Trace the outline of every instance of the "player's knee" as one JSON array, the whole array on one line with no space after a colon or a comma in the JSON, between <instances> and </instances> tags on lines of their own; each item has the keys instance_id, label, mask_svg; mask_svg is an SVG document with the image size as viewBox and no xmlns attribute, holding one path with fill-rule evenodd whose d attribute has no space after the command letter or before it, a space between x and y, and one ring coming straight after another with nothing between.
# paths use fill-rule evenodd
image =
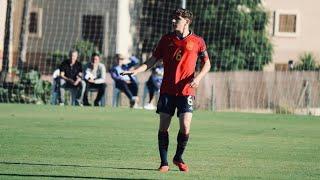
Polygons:
<instances>
[{"instance_id":1,"label":"player's knee","mask_svg":"<svg viewBox=\"0 0 320 180\"><path fill-rule=\"evenodd\" d=\"M168 128L166 128L160 127L159 130L159 132L163 132L164 134L164 132L168 132Z\"/></svg>"},{"instance_id":2,"label":"player's knee","mask_svg":"<svg viewBox=\"0 0 320 180\"><path fill-rule=\"evenodd\" d=\"M188 127L184 127L180 128L179 132L180 130L180 133L187 135L190 133L190 128Z\"/></svg>"}]
</instances>

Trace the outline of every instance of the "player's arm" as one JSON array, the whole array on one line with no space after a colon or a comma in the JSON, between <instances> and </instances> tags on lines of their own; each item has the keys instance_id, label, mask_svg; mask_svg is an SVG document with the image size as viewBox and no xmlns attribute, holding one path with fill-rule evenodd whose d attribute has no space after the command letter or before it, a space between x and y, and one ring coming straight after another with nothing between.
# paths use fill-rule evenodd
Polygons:
<instances>
[{"instance_id":1,"label":"player's arm","mask_svg":"<svg viewBox=\"0 0 320 180\"><path fill-rule=\"evenodd\" d=\"M211 67L210 59L206 58L205 60L203 59L203 63L204 62L201 69L199 74L197 74L195 78L191 81L190 85L191 87L196 88L198 87L200 82L205 75L210 71ZM205 54L205 56L201 57L200 55L200 58L205 58L206 57L207 57L207 54ZM203 52L205 53L207 52Z\"/></svg>"},{"instance_id":2,"label":"player's arm","mask_svg":"<svg viewBox=\"0 0 320 180\"><path fill-rule=\"evenodd\" d=\"M147 60L147 61L137 68L131 71L125 71L120 74L122 75L135 75L139 73L143 72L151 68L155 65L158 60L158 59L153 56L152 57Z\"/></svg>"},{"instance_id":3,"label":"player's arm","mask_svg":"<svg viewBox=\"0 0 320 180\"><path fill-rule=\"evenodd\" d=\"M134 70L130 71L126 71L120 74L123 75L135 75L139 73L147 70L151 68L156 64L159 59L162 59L163 49L165 46L167 41L164 35L160 40L158 44L153 53L152 57L150 58L144 63L140 66Z\"/></svg>"}]
</instances>

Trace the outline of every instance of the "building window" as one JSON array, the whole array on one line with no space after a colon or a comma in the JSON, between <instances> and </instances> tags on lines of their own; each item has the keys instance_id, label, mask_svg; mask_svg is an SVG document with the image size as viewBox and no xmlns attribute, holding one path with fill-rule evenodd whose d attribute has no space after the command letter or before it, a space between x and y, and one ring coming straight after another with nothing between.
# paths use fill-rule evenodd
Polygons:
<instances>
[{"instance_id":1,"label":"building window","mask_svg":"<svg viewBox=\"0 0 320 180\"><path fill-rule=\"evenodd\" d=\"M29 24L28 28L29 32L29 36L34 37L39 37L39 39L42 35L42 8L33 8L30 10L29 17Z\"/></svg>"},{"instance_id":2,"label":"building window","mask_svg":"<svg viewBox=\"0 0 320 180\"><path fill-rule=\"evenodd\" d=\"M300 21L299 13L296 11L287 11L279 10L275 12L275 19L274 34L275 36L284 37L297 37L299 33Z\"/></svg>"},{"instance_id":3,"label":"building window","mask_svg":"<svg viewBox=\"0 0 320 180\"><path fill-rule=\"evenodd\" d=\"M83 15L82 18L82 38L85 40L87 40L93 43L96 48L97 49L101 52L102 51L104 35L104 23L103 16L95 15Z\"/></svg>"}]
</instances>

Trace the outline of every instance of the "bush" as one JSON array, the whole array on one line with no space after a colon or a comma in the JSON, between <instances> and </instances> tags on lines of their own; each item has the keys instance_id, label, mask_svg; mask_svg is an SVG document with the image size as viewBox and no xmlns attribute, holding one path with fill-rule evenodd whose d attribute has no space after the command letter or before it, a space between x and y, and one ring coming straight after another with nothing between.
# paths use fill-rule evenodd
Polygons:
<instances>
[{"instance_id":1,"label":"bush","mask_svg":"<svg viewBox=\"0 0 320 180\"><path fill-rule=\"evenodd\" d=\"M245 0L241 1L229 0L214 0L209 2L208 0L190 0L199 6L192 6L191 9L197 18L193 24L195 32L205 38L208 48L209 58L213 60L211 71L233 71L242 70L259 71L272 60L273 46L269 38L267 31L268 20L270 15L262 6L261 0ZM202 28L206 26L209 28Z\"/></svg>"},{"instance_id":2,"label":"bush","mask_svg":"<svg viewBox=\"0 0 320 180\"><path fill-rule=\"evenodd\" d=\"M50 53L50 60L54 65L55 68L59 68L58 67L62 62L64 60L68 58L68 54L67 52L59 51L59 50L52 53Z\"/></svg>"},{"instance_id":3,"label":"bush","mask_svg":"<svg viewBox=\"0 0 320 180\"><path fill-rule=\"evenodd\" d=\"M280 104L276 106L275 107L274 112L277 114L294 114L294 108L290 107L287 105Z\"/></svg>"},{"instance_id":4,"label":"bush","mask_svg":"<svg viewBox=\"0 0 320 180\"><path fill-rule=\"evenodd\" d=\"M0 102L7 102L9 99L9 95L8 97L9 94L8 89L6 89L2 87L0 87Z\"/></svg>"},{"instance_id":5,"label":"bush","mask_svg":"<svg viewBox=\"0 0 320 180\"><path fill-rule=\"evenodd\" d=\"M22 76L20 84L21 84L26 88L25 90L25 94L26 94L32 97L32 99L31 97L33 103L45 103L45 104L49 102L50 95L51 91L51 83L47 81L43 81L39 72L37 71L31 70L30 72L26 73Z\"/></svg>"},{"instance_id":6,"label":"bush","mask_svg":"<svg viewBox=\"0 0 320 180\"><path fill-rule=\"evenodd\" d=\"M307 52L305 53L299 57L299 63L295 65L294 70L303 71L314 71L320 69L320 66L318 65L317 65L315 56L310 52Z\"/></svg>"},{"instance_id":7,"label":"bush","mask_svg":"<svg viewBox=\"0 0 320 180\"><path fill-rule=\"evenodd\" d=\"M31 70L30 72L22 74L21 75L20 81L16 83L4 83L2 87L0 87L0 102L11 103L29 103L42 104L42 103L46 104L49 102L51 90L51 84L50 82L41 80L39 71Z\"/></svg>"},{"instance_id":8,"label":"bush","mask_svg":"<svg viewBox=\"0 0 320 180\"><path fill-rule=\"evenodd\" d=\"M92 54L92 53L96 51L93 43L89 41L81 40L79 41L78 41L74 44L73 48L77 50L79 53L79 61L83 64L87 64L87 63L89 60Z\"/></svg>"}]
</instances>

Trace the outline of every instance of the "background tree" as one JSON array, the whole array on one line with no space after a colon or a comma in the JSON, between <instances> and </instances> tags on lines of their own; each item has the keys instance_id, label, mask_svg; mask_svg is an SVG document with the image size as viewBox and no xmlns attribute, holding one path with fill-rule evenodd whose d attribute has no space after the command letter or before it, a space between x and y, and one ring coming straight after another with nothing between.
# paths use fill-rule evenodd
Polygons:
<instances>
[{"instance_id":1,"label":"background tree","mask_svg":"<svg viewBox=\"0 0 320 180\"><path fill-rule=\"evenodd\" d=\"M135 6L143 8L135 8L136 14L139 21L134 23L140 24L137 26L139 34L137 34L139 38L133 42L138 42L139 46L137 46L137 55L141 57L141 53L151 53L153 49L160 39L162 35L170 32L172 27L171 23L171 19L170 15L175 9L181 6L181 0L144 0L140 1L135 1ZM138 12L137 9L142 9ZM130 14L133 16L135 14Z\"/></svg>"},{"instance_id":2,"label":"background tree","mask_svg":"<svg viewBox=\"0 0 320 180\"><path fill-rule=\"evenodd\" d=\"M212 71L256 70L262 70L264 65L269 63L272 59L272 47L266 31L266 27L269 19L268 14L261 4L261 0L187 0L187 9L189 9L194 13L195 19L191 28L198 34L204 38L207 44L210 57L213 62ZM181 6L181 0L174 1L164 0L158 1L150 0L139 1L143 7L140 13L139 39L138 39L140 48L137 52L146 53L150 53L161 36L171 30L171 20L170 15L173 10Z\"/></svg>"},{"instance_id":3,"label":"background tree","mask_svg":"<svg viewBox=\"0 0 320 180\"><path fill-rule=\"evenodd\" d=\"M195 17L195 21L193 25L195 32L204 37L207 43L209 55L213 61L212 71L218 71L249 70L262 70L264 65L269 63L272 59L272 44L270 43L266 29L268 22L268 13L263 8L261 0L190 0L188 2L188 6L194 13Z\"/></svg>"},{"instance_id":4,"label":"background tree","mask_svg":"<svg viewBox=\"0 0 320 180\"><path fill-rule=\"evenodd\" d=\"M94 43L87 40L80 40L74 43L73 48L77 50L79 54L79 61L83 64L88 64L86 63L90 62L91 55L95 52L99 53L99 51L97 47L95 47Z\"/></svg>"}]
</instances>

